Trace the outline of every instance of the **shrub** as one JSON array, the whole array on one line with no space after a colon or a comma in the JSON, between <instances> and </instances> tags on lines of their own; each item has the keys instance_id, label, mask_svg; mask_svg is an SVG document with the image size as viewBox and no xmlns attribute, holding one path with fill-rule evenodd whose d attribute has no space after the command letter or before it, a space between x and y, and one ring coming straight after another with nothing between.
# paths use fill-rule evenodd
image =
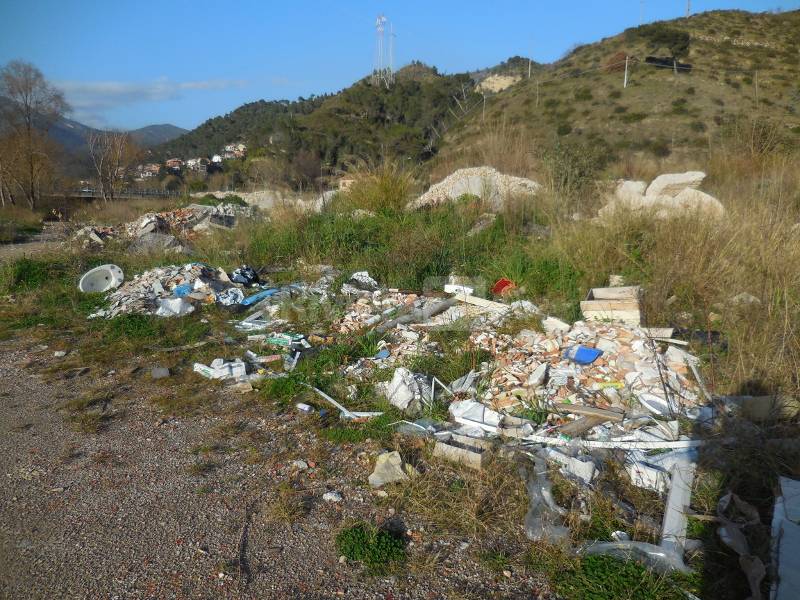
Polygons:
<instances>
[{"instance_id":1,"label":"shrub","mask_svg":"<svg viewBox=\"0 0 800 600\"><path fill-rule=\"evenodd\" d=\"M632 113L627 113L622 116L621 119L623 122L629 124L638 122L643 120L649 116L645 113L634 112Z\"/></svg>"},{"instance_id":2,"label":"shrub","mask_svg":"<svg viewBox=\"0 0 800 600\"><path fill-rule=\"evenodd\" d=\"M590 88L586 87L576 89L574 96L577 101L588 101L594 99Z\"/></svg>"},{"instance_id":3,"label":"shrub","mask_svg":"<svg viewBox=\"0 0 800 600\"><path fill-rule=\"evenodd\" d=\"M574 196L581 192L594 182L596 176L605 166L610 158L608 149L601 144L584 145L556 142L552 148L544 151L542 155L542 159L547 171L551 187L556 193L565 196Z\"/></svg>"},{"instance_id":4,"label":"shrub","mask_svg":"<svg viewBox=\"0 0 800 600\"><path fill-rule=\"evenodd\" d=\"M628 31L627 36L631 39L641 39L647 42L650 46L653 52L666 47L674 57L684 56L688 51L691 39L689 33L669 26L663 23L652 23Z\"/></svg>"},{"instance_id":5,"label":"shrub","mask_svg":"<svg viewBox=\"0 0 800 600\"><path fill-rule=\"evenodd\" d=\"M557 127L556 131L557 135L562 136L568 135L572 130L572 126L568 123L560 123Z\"/></svg>"},{"instance_id":6,"label":"shrub","mask_svg":"<svg viewBox=\"0 0 800 600\"><path fill-rule=\"evenodd\" d=\"M381 212L402 210L407 202L409 193L413 184L412 174L399 162L384 160L376 165L362 165L353 170L354 183L345 195L351 207Z\"/></svg>"},{"instance_id":7,"label":"shrub","mask_svg":"<svg viewBox=\"0 0 800 600\"><path fill-rule=\"evenodd\" d=\"M350 560L363 562L370 574L381 574L389 570L393 563L399 563L405 561L406 555L405 547L402 539L387 531L378 529L367 523L361 523L341 530L336 538L336 545L338 552Z\"/></svg>"},{"instance_id":8,"label":"shrub","mask_svg":"<svg viewBox=\"0 0 800 600\"><path fill-rule=\"evenodd\" d=\"M685 98L678 98L672 102L672 114L687 114L688 110L687 106L688 102Z\"/></svg>"}]
</instances>

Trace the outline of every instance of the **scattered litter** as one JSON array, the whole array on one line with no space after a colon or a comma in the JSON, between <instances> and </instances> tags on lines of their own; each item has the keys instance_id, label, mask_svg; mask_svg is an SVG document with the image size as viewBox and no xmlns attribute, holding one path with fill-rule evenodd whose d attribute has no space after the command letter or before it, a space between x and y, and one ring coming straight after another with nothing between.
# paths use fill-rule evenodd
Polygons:
<instances>
[{"instance_id":1,"label":"scattered litter","mask_svg":"<svg viewBox=\"0 0 800 600\"><path fill-rule=\"evenodd\" d=\"M302 384L303 386L310 388L340 411L342 418L355 421L362 421L382 415L382 412L367 412L351 411L317 388L304 383Z\"/></svg>"},{"instance_id":2,"label":"scattered litter","mask_svg":"<svg viewBox=\"0 0 800 600\"><path fill-rule=\"evenodd\" d=\"M800 596L800 481L784 477L779 477L780 495L776 500L771 527L773 565L776 575L773 579L770 597L774 600L792 600ZM750 568L755 571L758 567Z\"/></svg>"},{"instance_id":3,"label":"scattered litter","mask_svg":"<svg viewBox=\"0 0 800 600\"><path fill-rule=\"evenodd\" d=\"M505 278L501 278L492 286L491 291L493 295L498 296L506 295L516 288L516 284L509 279Z\"/></svg>"},{"instance_id":4,"label":"scattered litter","mask_svg":"<svg viewBox=\"0 0 800 600\"><path fill-rule=\"evenodd\" d=\"M238 379L247 376L246 365L242 360L238 359L231 361L227 361L222 358L215 358L209 367L201 363L194 363L193 370L206 378L222 380L227 379Z\"/></svg>"},{"instance_id":5,"label":"scattered litter","mask_svg":"<svg viewBox=\"0 0 800 600\"><path fill-rule=\"evenodd\" d=\"M232 282L244 285L248 287L252 287L260 282L259 277L255 270L251 266L243 265L232 272L229 277Z\"/></svg>"}]
</instances>

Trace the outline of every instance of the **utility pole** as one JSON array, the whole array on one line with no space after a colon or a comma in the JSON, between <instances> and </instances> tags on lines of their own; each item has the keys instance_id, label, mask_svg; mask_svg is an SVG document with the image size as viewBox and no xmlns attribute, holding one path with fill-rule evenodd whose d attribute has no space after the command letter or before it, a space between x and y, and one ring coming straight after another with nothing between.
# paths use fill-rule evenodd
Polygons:
<instances>
[{"instance_id":1,"label":"utility pole","mask_svg":"<svg viewBox=\"0 0 800 600\"><path fill-rule=\"evenodd\" d=\"M759 89L758 74L758 70L756 70L755 73L755 96L756 110L760 109L759 108Z\"/></svg>"},{"instance_id":2,"label":"utility pole","mask_svg":"<svg viewBox=\"0 0 800 600\"><path fill-rule=\"evenodd\" d=\"M687 18L691 16L691 0L687 0L687 4L686 15Z\"/></svg>"},{"instance_id":3,"label":"utility pole","mask_svg":"<svg viewBox=\"0 0 800 600\"><path fill-rule=\"evenodd\" d=\"M644 0L640 0L639 22L639 26L643 25L644 15Z\"/></svg>"},{"instance_id":4,"label":"utility pole","mask_svg":"<svg viewBox=\"0 0 800 600\"><path fill-rule=\"evenodd\" d=\"M623 85L623 89L627 88L628 76L629 57L626 54L625 67L624 78Z\"/></svg>"},{"instance_id":5,"label":"utility pole","mask_svg":"<svg viewBox=\"0 0 800 600\"><path fill-rule=\"evenodd\" d=\"M528 79L532 78L531 77L531 68L532 60L533 59L529 58L528 71Z\"/></svg>"},{"instance_id":6,"label":"utility pole","mask_svg":"<svg viewBox=\"0 0 800 600\"><path fill-rule=\"evenodd\" d=\"M537 76L536 85L536 105L538 108L539 104L539 80Z\"/></svg>"}]
</instances>

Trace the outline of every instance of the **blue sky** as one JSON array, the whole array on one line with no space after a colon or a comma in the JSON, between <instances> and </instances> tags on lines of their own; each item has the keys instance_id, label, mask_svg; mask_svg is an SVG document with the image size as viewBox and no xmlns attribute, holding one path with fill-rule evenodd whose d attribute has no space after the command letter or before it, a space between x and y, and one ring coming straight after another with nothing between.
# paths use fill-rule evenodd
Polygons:
<instances>
[{"instance_id":1,"label":"blue sky","mask_svg":"<svg viewBox=\"0 0 800 600\"><path fill-rule=\"evenodd\" d=\"M556 59L575 44L595 41L639 23L641 0L623 0L554 2L506 0L485 1L415 0L291 0L173 1L127 0L0 0L0 20L4 25L0 43L0 65L16 58L38 65L48 79L63 88L74 109L72 118L96 126L133 128L155 123L172 123L188 129L251 100L289 98L337 91L370 72L374 55L376 15L383 12L393 24L396 37L395 63L401 65L417 58L450 74L492 65L514 55L530 56L545 63ZM800 0L692 0L693 12L729 8L757 11L800 8ZM687 8L685 0L645 0L644 22L682 16Z\"/></svg>"}]
</instances>

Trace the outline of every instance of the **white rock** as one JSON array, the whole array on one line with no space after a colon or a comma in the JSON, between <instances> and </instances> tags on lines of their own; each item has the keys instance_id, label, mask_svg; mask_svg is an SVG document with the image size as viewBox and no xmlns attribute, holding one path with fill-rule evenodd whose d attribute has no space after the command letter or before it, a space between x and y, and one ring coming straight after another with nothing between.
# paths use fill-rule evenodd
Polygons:
<instances>
[{"instance_id":1,"label":"white rock","mask_svg":"<svg viewBox=\"0 0 800 600\"><path fill-rule=\"evenodd\" d=\"M669 209L672 214L676 212L684 213L696 211L710 216L721 217L725 215L725 209L721 202L709 194L696 189L686 188L675 196L670 200L661 196L658 200L659 205Z\"/></svg>"},{"instance_id":2,"label":"white rock","mask_svg":"<svg viewBox=\"0 0 800 600\"><path fill-rule=\"evenodd\" d=\"M622 202L638 204L644 196L647 185L644 181L634 181L622 180L617 186L614 193L615 198Z\"/></svg>"},{"instance_id":3,"label":"white rock","mask_svg":"<svg viewBox=\"0 0 800 600\"><path fill-rule=\"evenodd\" d=\"M645 196L652 198L664 196L674 197L686 189L694 189L698 188L707 175L703 172L697 171L690 171L684 173L664 174L659 176L651 182L646 191Z\"/></svg>"},{"instance_id":4,"label":"white rock","mask_svg":"<svg viewBox=\"0 0 800 600\"><path fill-rule=\"evenodd\" d=\"M491 167L479 167L460 169L454 172L440 182L432 185L428 191L406 207L411 210L439 205L447 202L456 200L464 195L471 195L479 197L485 200L493 210L501 209L507 198L519 195L534 195L541 189L541 185L530 179L503 174Z\"/></svg>"},{"instance_id":5,"label":"white rock","mask_svg":"<svg viewBox=\"0 0 800 600\"><path fill-rule=\"evenodd\" d=\"M323 501L337 503L342 501L342 495L338 492L334 491L330 491L323 494Z\"/></svg>"}]
</instances>

